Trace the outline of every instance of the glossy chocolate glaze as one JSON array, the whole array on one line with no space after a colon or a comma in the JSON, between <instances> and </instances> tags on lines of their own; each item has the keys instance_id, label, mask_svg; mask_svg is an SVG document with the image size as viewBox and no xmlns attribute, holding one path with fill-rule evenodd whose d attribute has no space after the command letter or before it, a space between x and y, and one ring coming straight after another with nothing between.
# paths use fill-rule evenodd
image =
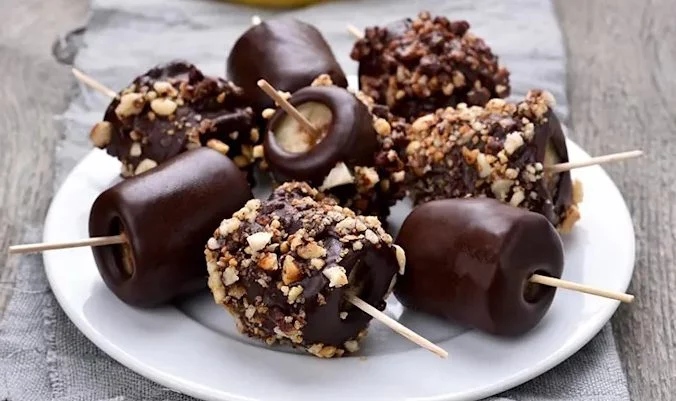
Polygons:
<instances>
[{"instance_id":1,"label":"glossy chocolate glaze","mask_svg":"<svg viewBox=\"0 0 676 401\"><path fill-rule=\"evenodd\" d=\"M348 167L361 166L373 166L374 157L379 148L377 135L373 127L373 118L366 106L347 90L334 86L317 86L304 88L293 94L289 101L294 107L309 102L317 102L325 105L331 110L332 120L325 137L308 151L303 153L291 153L282 148L275 138L275 129L282 120L290 117L281 108L274 114L268 125L268 132L264 141L264 153L271 170L277 179L281 181L293 180L308 181L315 185L320 185L328 173L339 162L345 163Z\"/></svg>"},{"instance_id":2,"label":"glossy chocolate glaze","mask_svg":"<svg viewBox=\"0 0 676 401\"><path fill-rule=\"evenodd\" d=\"M543 203L540 210L534 210L544 215L549 221L558 223L565 210L573 204L573 186L570 171L559 173L552 177L546 175L544 179L540 181L537 189L538 195L545 199L550 199L552 203ZM565 163L569 161L566 143L566 139L559 121L556 114L550 110L545 114L546 122L535 126L534 147L535 159L546 166L545 156L548 146L556 153L557 163Z\"/></svg>"},{"instance_id":3,"label":"glossy chocolate glaze","mask_svg":"<svg viewBox=\"0 0 676 401\"><path fill-rule=\"evenodd\" d=\"M538 324L550 306L555 294L555 288L529 284L528 279L534 273L560 278L564 261L562 243L555 229L543 216L487 198L439 200L430 202L416 208L404 222L396 242L405 250L407 257L406 271L395 286L395 295L405 306L494 334L510 336L525 333Z\"/></svg>"},{"instance_id":4,"label":"glossy chocolate glaze","mask_svg":"<svg viewBox=\"0 0 676 401\"><path fill-rule=\"evenodd\" d=\"M131 305L141 307L153 307L161 305L174 298L206 287L207 277L204 261L204 244L220 221L238 209L253 197L245 176L230 159L209 148L199 148L181 154L170 161L151 170L117 184L100 194L92 206L89 222L89 232L92 237L120 234L121 229L127 235L129 243L127 250L134 267L130 269L124 266L120 244L91 248L99 271L107 286L123 301ZM131 276L125 270L132 271Z\"/></svg>"},{"instance_id":5,"label":"glossy chocolate glaze","mask_svg":"<svg viewBox=\"0 0 676 401\"><path fill-rule=\"evenodd\" d=\"M227 60L227 72L228 78L244 89L245 94L253 106L254 110L259 114L264 108L274 107L274 103L257 85L257 80L264 79L278 90L292 93L311 84L314 79L321 74L329 74L334 84L343 87L347 87L347 80L328 44L319 31L313 26L295 19L287 18L279 18L264 21L250 28L237 40Z\"/></svg>"}]
</instances>

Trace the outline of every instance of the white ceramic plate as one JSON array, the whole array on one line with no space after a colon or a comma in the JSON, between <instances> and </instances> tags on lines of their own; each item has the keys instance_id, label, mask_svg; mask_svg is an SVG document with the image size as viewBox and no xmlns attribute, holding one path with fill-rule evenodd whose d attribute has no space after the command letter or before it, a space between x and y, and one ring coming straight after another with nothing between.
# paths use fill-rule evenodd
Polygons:
<instances>
[{"instance_id":1,"label":"white ceramic plate","mask_svg":"<svg viewBox=\"0 0 676 401\"><path fill-rule=\"evenodd\" d=\"M148 378L177 391L207 400L405 400L459 400L483 398L516 386L548 370L572 355L592 338L616 310L619 302L562 290L558 291L549 312L534 330L517 339L497 338L403 310L394 297L390 298L387 313L440 345L450 353L450 359L443 360L403 339L377 322L371 324L370 333L357 356L331 360L323 360L285 348L267 348L238 334L228 313L214 303L208 292L156 310L138 310L121 303L105 286L98 273L89 247L46 252L44 257L48 279L55 295L67 315L90 340L116 360ZM563 278L625 292L634 267L634 234L631 219L621 194L600 166L576 170L573 175L584 182L585 198L581 208L582 218L572 234L564 238L566 256ZM93 150L71 173L53 200L46 220L44 241L66 241L88 237L87 225L90 206L98 194L118 179L119 163L99 150ZM398 228L410 206L403 202L397 206L392 219L394 229ZM584 159L589 156L569 141L570 160Z\"/></svg>"}]
</instances>

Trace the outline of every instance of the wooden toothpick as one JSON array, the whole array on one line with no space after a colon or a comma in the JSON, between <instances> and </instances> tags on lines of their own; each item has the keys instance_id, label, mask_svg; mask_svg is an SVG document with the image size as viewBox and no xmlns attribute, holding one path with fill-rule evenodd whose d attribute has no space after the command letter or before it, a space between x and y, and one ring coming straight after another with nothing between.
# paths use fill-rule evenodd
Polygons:
<instances>
[{"instance_id":1,"label":"wooden toothpick","mask_svg":"<svg viewBox=\"0 0 676 401\"><path fill-rule=\"evenodd\" d=\"M626 303L630 303L634 301L634 296L629 294L606 290L569 281L537 274L533 274L529 280L530 282L548 286L566 289L598 296L616 300Z\"/></svg>"},{"instance_id":2,"label":"wooden toothpick","mask_svg":"<svg viewBox=\"0 0 676 401\"><path fill-rule=\"evenodd\" d=\"M349 294L345 297L349 302L367 314L389 327L396 332L418 345L444 358L448 357L448 353L444 350L385 314L355 295ZM68 242L45 243L29 244L11 246L9 249L9 254L29 253L61 249L90 246L101 246L126 243L128 238L123 234L111 236L96 237Z\"/></svg>"},{"instance_id":3,"label":"wooden toothpick","mask_svg":"<svg viewBox=\"0 0 676 401\"><path fill-rule=\"evenodd\" d=\"M72 72L77 79L83 83L105 95L111 98L118 98L118 94L116 92L102 84L96 80L75 68L72 68Z\"/></svg>"},{"instance_id":4,"label":"wooden toothpick","mask_svg":"<svg viewBox=\"0 0 676 401\"><path fill-rule=\"evenodd\" d=\"M354 36L358 39L362 39L364 36L364 35L361 30L360 30L356 27L354 25L348 24L347 27L348 32Z\"/></svg>"},{"instance_id":5,"label":"wooden toothpick","mask_svg":"<svg viewBox=\"0 0 676 401\"><path fill-rule=\"evenodd\" d=\"M553 173L558 173L568 171L573 169L596 165L619 161L640 157L644 153L640 150L634 150L632 151L624 152L595 157L582 161L561 163L544 167L546 172Z\"/></svg>"},{"instance_id":6,"label":"wooden toothpick","mask_svg":"<svg viewBox=\"0 0 676 401\"><path fill-rule=\"evenodd\" d=\"M426 339L372 306L363 300L349 293L346 297L348 301L361 310L387 326L399 334L418 345L443 358L448 358L448 352Z\"/></svg>"},{"instance_id":7,"label":"wooden toothpick","mask_svg":"<svg viewBox=\"0 0 676 401\"><path fill-rule=\"evenodd\" d=\"M90 246L101 246L125 243L127 240L125 234L120 234L120 235L97 237L90 238L68 242L43 243L16 245L9 247L9 254L31 253L40 252L48 250L54 250L72 248Z\"/></svg>"},{"instance_id":8,"label":"wooden toothpick","mask_svg":"<svg viewBox=\"0 0 676 401\"><path fill-rule=\"evenodd\" d=\"M277 90L273 87L265 80L262 79L258 81L258 86L271 98L288 114L294 119L307 131L311 133L313 137L318 138L321 136L321 132L301 113L283 97L279 94Z\"/></svg>"},{"instance_id":9,"label":"wooden toothpick","mask_svg":"<svg viewBox=\"0 0 676 401\"><path fill-rule=\"evenodd\" d=\"M553 173L558 173L585 167L630 159L642 156L644 151L638 150L617 153L595 157L584 161L561 163L544 167L546 172ZM316 137L322 135L319 131L313 124L285 99L265 80L259 80L257 85L306 130ZM118 94L114 91L89 76L74 68L73 67L72 71L76 78L90 87L111 98L118 98ZM348 25L348 29L352 32L350 27L355 29L354 33L359 33L358 29L354 26ZM257 17L259 16L253 16L252 20Z\"/></svg>"}]
</instances>

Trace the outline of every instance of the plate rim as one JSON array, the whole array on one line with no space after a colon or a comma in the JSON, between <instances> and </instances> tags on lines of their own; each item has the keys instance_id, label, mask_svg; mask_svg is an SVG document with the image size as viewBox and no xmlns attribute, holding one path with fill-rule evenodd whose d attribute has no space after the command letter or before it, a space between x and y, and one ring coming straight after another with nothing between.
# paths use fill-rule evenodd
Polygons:
<instances>
[{"instance_id":1,"label":"plate rim","mask_svg":"<svg viewBox=\"0 0 676 401\"><path fill-rule=\"evenodd\" d=\"M140 361L128 354L112 343L104 336L98 334L87 321L81 321L76 310L64 300L64 296L58 286L53 286L55 269L50 268L50 252L41 254L50 288L59 305L69 319L85 337L112 359L142 376L156 383L179 393L206 400L222 400L221 394L226 400L249 401L256 399L234 394L226 390L217 389L217 395L212 388L192 381L183 380ZM529 370L519 372L504 380L485 387L479 390L468 390L461 393L442 393L435 395L411 398L420 401L442 401L463 399L482 399L516 387L544 374L574 355L594 338L610 320L620 305L619 301L608 302L608 306L595 313L594 323L587 326L586 330L577 336L577 341L570 341ZM621 284L621 290L626 291L634 275L636 260L636 237L634 224L628 204L614 180L600 165L587 168L596 168L608 181L621 202L621 206L624 211L623 215L628 221L631 237L630 258L627 262L631 270ZM48 240L48 227L53 225L52 221L56 213L53 208L55 202L62 193L63 185L76 169L93 153L102 150L92 149L82 158L77 163L68 173L51 200L43 225L42 240ZM567 147L574 148L584 158L590 158L589 154L566 135Z\"/></svg>"}]
</instances>

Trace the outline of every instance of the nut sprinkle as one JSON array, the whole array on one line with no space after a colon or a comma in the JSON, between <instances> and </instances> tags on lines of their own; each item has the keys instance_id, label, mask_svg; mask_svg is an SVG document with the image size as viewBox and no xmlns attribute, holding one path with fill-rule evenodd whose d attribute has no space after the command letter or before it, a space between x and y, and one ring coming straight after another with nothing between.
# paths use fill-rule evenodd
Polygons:
<instances>
[{"instance_id":1,"label":"nut sprinkle","mask_svg":"<svg viewBox=\"0 0 676 401\"><path fill-rule=\"evenodd\" d=\"M463 103L482 106L492 98L506 98L510 95L509 72L498 64L498 60L484 40L469 32L470 24L466 21L451 21L442 16L432 17L429 12L422 12L414 19L406 19L384 27L371 27L366 29L364 37L356 42L351 53L351 58L359 63L359 77L361 90L377 102L388 106L395 115L403 117L409 121L438 109Z\"/></svg>"},{"instance_id":2,"label":"nut sprinkle","mask_svg":"<svg viewBox=\"0 0 676 401\"><path fill-rule=\"evenodd\" d=\"M385 220L390 212L390 207L405 196L405 164L403 159L407 143L406 134L407 123L402 119L391 114L386 106L376 104L373 99L361 92L346 91L347 98L359 105L360 101L365 106L364 113L368 127L359 138L358 146L364 146L367 141L367 134L372 134L374 139L372 148L366 156L357 161L355 159L356 148L349 149L348 156L340 159L340 163L331 166L331 170L323 176L309 178L287 173L282 175L292 179L309 181L321 191L336 198L341 206L350 208L360 215L373 215ZM314 110L309 114L315 125L324 131L331 126L332 119L340 119L342 116L332 116L330 112L323 112L315 103ZM277 143L299 142L301 130L295 128L289 138L282 141L283 126L272 127ZM322 74L312 82L311 87L336 87L328 74ZM308 112L311 101L298 106L300 113ZM306 152L313 144L300 143L295 148ZM323 123L317 119L324 114L328 114ZM270 163L274 167L281 163ZM332 134L336 135L335 124ZM272 169L274 179L275 168Z\"/></svg>"},{"instance_id":3,"label":"nut sprinkle","mask_svg":"<svg viewBox=\"0 0 676 401\"><path fill-rule=\"evenodd\" d=\"M230 218L223 221L208 241L205 252L209 275L208 283L216 302L225 306L234 317L238 327L244 334L262 339L269 345L279 342L303 348L314 355L324 358L336 357L358 349L357 342L365 336L370 316L354 308L344 299L345 291L353 292L382 311L400 267L401 251L392 244L392 238L383 229L377 218L358 216L349 209L338 206L334 201L304 183L288 182L277 188L267 201L252 200Z\"/></svg>"},{"instance_id":4,"label":"nut sprinkle","mask_svg":"<svg viewBox=\"0 0 676 401\"><path fill-rule=\"evenodd\" d=\"M554 174L545 173L544 166L568 161L565 138L558 120L552 110L554 99L548 92L532 89L521 103L513 104L500 99L492 99L483 107L460 104L455 108L440 109L436 113L421 117L413 122L408 132L409 143L407 147L409 177L408 181L410 192L416 204L438 199L486 196L542 214L562 232L568 232L580 216L577 204L581 198L581 183L572 184L569 172Z\"/></svg>"},{"instance_id":5,"label":"nut sprinkle","mask_svg":"<svg viewBox=\"0 0 676 401\"><path fill-rule=\"evenodd\" d=\"M96 124L91 130L90 137L94 145L107 151L111 155L117 157L122 163L122 176L129 177L144 172L164 162L182 152L202 146L208 146L228 156L235 161L240 168L250 172L253 164L253 147L260 142L259 134L253 123L253 113L246 103L240 88L229 82L219 78L205 76L193 65L183 61L174 61L155 67L135 79L109 106L102 121Z\"/></svg>"}]
</instances>

